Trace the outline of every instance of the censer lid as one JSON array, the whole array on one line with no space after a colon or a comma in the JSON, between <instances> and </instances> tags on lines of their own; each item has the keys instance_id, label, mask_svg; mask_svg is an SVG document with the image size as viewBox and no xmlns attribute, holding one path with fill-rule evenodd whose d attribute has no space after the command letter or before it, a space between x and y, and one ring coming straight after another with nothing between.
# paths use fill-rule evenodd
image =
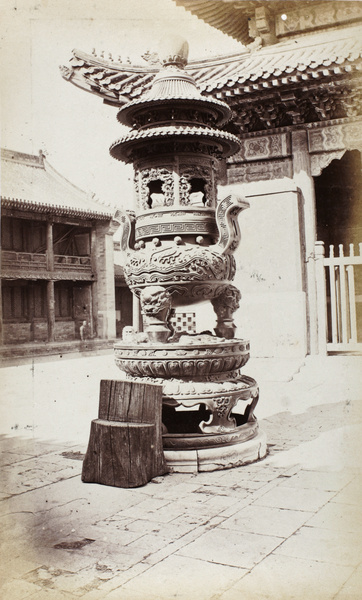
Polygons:
<instances>
[{"instance_id":1,"label":"censer lid","mask_svg":"<svg viewBox=\"0 0 362 600\"><path fill-rule=\"evenodd\" d=\"M188 56L188 42L180 36L173 36L163 41L160 53L160 58L163 65L158 73L154 77L151 88L140 98L126 104L118 111L117 118L123 125L136 126L137 116L144 111L169 104L173 107L178 104L187 104L202 112L210 114L215 125L221 126L230 119L231 111L227 104L211 97L203 97L193 78L184 68L187 64Z\"/></svg>"}]
</instances>

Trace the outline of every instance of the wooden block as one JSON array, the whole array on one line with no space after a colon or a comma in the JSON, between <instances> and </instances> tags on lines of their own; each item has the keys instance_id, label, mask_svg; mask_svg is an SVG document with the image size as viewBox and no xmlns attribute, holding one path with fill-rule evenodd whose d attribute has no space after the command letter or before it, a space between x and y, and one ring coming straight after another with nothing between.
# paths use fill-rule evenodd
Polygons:
<instances>
[{"instance_id":1,"label":"wooden block","mask_svg":"<svg viewBox=\"0 0 362 600\"><path fill-rule=\"evenodd\" d=\"M147 384L124 381L102 380L100 388L99 418L92 421L88 449L83 463L82 478L83 482L91 482L120 487L135 487L143 485L156 476L166 473L168 470L163 452L161 415L162 411L162 387L154 384Z\"/></svg>"},{"instance_id":2,"label":"wooden block","mask_svg":"<svg viewBox=\"0 0 362 600\"><path fill-rule=\"evenodd\" d=\"M141 424L135 423L131 424L100 420L94 420L91 424L91 429L89 445L83 464L82 481L127 488L145 485L154 475L153 448L155 433L155 426L150 424Z\"/></svg>"}]
</instances>

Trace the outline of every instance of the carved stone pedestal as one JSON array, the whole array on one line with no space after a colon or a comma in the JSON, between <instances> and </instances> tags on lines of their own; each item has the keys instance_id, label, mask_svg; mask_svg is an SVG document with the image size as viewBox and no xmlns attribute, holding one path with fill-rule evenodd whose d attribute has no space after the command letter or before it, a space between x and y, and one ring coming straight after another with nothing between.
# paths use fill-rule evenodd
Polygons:
<instances>
[{"instance_id":1,"label":"carved stone pedestal","mask_svg":"<svg viewBox=\"0 0 362 600\"><path fill-rule=\"evenodd\" d=\"M266 442L264 434L260 431L254 412L259 396L259 390L256 381L250 377L241 374L240 370L249 359L249 345L247 341L235 339L229 340L209 335L183 336L177 342L128 344L120 343L115 346L116 363L125 373L128 380L139 382L152 382L162 386L162 404L163 446L169 471L184 472L209 471L237 466L258 460L266 455Z\"/></svg>"},{"instance_id":2,"label":"carved stone pedestal","mask_svg":"<svg viewBox=\"0 0 362 600\"><path fill-rule=\"evenodd\" d=\"M255 435L249 439L243 440L238 443L207 448L200 448L196 450L173 450L165 449L164 454L170 472L182 472L191 473L211 471L226 469L240 466L254 462L266 456L267 450L266 437L265 433L261 431L257 431ZM247 426L245 432L249 429Z\"/></svg>"}]
</instances>

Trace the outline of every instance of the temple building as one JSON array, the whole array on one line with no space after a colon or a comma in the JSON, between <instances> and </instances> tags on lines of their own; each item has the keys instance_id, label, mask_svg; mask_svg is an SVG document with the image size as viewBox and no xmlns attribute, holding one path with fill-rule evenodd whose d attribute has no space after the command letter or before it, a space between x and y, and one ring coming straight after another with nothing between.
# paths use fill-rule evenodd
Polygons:
<instances>
[{"instance_id":1,"label":"temple building","mask_svg":"<svg viewBox=\"0 0 362 600\"><path fill-rule=\"evenodd\" d=\"M41 152L37 156L3 149L1 157L2 175L1 206L1 285L2 303L1 326L3 355L7 355L6 349L15 345L32 344L33 352L46 350L45 344L62 344L76 340L96 344L98 340L112 340L116 337L115 282L113 247L113 235L119 224L113 221L113 211L70 183L54 170Z\"/></svg>"},{"instance_id":2,"label":"temple building","mask_svg":"<svg viewBox=\"0 0 362 600\"><path fill-rule=\"evenodd\" d=\"M203 94L226 102L232 110L232 117L226 129L240 138L241 151L226 160L223 185L233 192L244 196L251 206L243 215L243 238L238 250L236 284L242 292L241 308L235 317L241 336L251 339L253 356L299 357L331 351L359 351L362 346L362 270L361 245L362 240L361 177L362 3L351 1L200 1L174 0L178 6L183 6L204 21L240 41L240 53L189 62L186 68ZM136 99L150 87L160 65L156 52L146 52L143 65L132 65L75 50L69 66L61 68L66 80L98 96L106 103L117 107Z\"/></svg>"}]
</instances>

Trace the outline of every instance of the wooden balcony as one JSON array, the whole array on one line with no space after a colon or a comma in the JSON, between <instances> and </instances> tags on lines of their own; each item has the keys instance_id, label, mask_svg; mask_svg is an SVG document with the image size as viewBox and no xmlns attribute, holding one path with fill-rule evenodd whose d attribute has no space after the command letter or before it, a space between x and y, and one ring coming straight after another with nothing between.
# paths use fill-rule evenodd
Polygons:
<instances>
[{"instance_id":1,"label":"wooden balcony","mask_svg":"<svg viewBox=\"0 0 362 600\"><path fill-rule=\"evenodd\" d=\"M46 254L40 254L23 252L9 251L2 251L1 260L1 268L3 273L11 273L20 275L20 272L30 274L39 273L51 273L47 266L47 258ZM67 272L88 275L92 273L91 256L86 256L54 255L54 273L64 274L62 279Z\"/></svg>"},{"instance_id":2,"label":"wooden balcony","mask_svg":"<svg viewBox=\"0 0 362 600\"><path fill-rule=\"evenodd\" d=\"M91 256L76 256L58 255L54 255L54 271L80 271L89 273L92 271L91 260Z\"/></svg>"},{"instance_id":3,"label":"wooden balcony","mask_svg":"<svg viewBox=\"0 0 362 600\"><path fill-rule=\"evenodd\" d=\"M46 270L47 261L46 258L46 254L40 254L23 252L9 251L5 251L3 250L1 254L1 262L2 270L13 270L30 269L31 271L38 270Z\"/></svg>"}]
</instances>

